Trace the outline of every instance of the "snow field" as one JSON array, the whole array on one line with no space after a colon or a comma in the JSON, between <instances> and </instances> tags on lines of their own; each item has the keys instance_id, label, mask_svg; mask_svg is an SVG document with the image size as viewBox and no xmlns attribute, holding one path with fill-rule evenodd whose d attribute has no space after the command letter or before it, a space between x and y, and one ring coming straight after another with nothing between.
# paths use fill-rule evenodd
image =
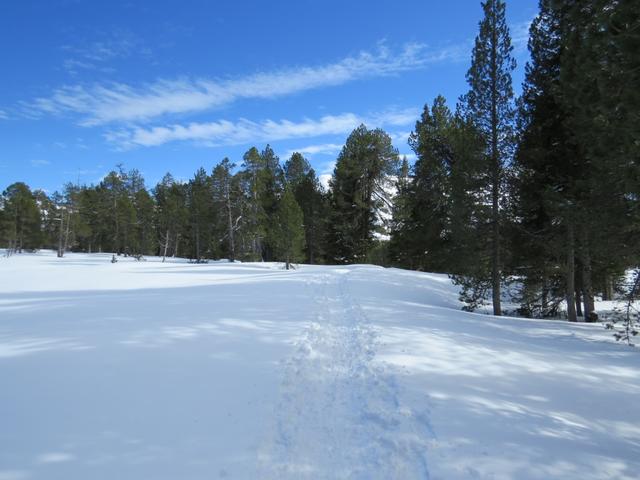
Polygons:
<instances>
[{"instance_id":1,"label":"snow field","mask_svg":"<svg viewBox=\"0 0 640 480\"><path fill-rule=\"evenodd\" d=\"M110 265L110 254L69 254L59 260L50 252L0 258L0 480L43 479L197 479L226 478L249 479L549 479L636 479L640 474L640 353L613 341L600 325L501 318L460 312L456 290L445 276L366 266L333 267L305 266L286 272L277 264L214 263L194 265L179 260L137 262L129 258Z\"/></svg>"}]
</instances>

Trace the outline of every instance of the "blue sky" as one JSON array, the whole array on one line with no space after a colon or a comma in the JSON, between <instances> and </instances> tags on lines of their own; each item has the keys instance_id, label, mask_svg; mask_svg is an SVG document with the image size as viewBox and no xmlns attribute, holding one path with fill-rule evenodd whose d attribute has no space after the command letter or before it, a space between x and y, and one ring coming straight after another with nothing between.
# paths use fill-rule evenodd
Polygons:
<instances>
[{"instance_id":1,"label":"blue sky","mask_svg":"<svg viewBox=\"0 0 640 480\"><path fill-rule=\"evenodd\" d=\"M66 182L96 183L117 164L141 170L150 188L168 171L186 181L201 165L209 171L225 155L238 164L247 148L270 143L283 162L292 151L302 151L319 174L329 174L340 148L350 131L361 122L388 131L400 153L411 153L406 141L423 105L442 93L453 107L459 95L466 91L465 73L469 66L471 48L482 14L479 0L337 1L330 0L254 1L157 0L153 1L25 0L0 2L0 165L0 190L17 180L52 193ZM526 32L537 8L537 0L512 0L506 5L518 66L513 82L518 91L526 58Z\"/></svg>"}]
</instances>

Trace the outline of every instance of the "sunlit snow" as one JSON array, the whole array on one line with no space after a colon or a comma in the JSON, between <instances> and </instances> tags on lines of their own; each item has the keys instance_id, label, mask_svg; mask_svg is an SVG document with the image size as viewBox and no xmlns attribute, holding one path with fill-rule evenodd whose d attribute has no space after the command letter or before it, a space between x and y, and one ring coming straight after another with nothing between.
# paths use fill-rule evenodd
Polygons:
<instances>
[{"instance_id":1,"label":"sunlit snow","mask_svg":"<svg viewBox=\"0 0 640 480\"><path fill-rule=\"evenodd\" d=\"M428 479L636 479L640 473L640 351L615 343L601 325L499 318L460 311L456 290L446 276L367 266L327 267L302 265L288 272L280 264L215 262L195 265L185 261L123 258L113 265L108 254L66 254L62 260L47 252L0 258L0 479Z\"/></svg>"}]
</instances>

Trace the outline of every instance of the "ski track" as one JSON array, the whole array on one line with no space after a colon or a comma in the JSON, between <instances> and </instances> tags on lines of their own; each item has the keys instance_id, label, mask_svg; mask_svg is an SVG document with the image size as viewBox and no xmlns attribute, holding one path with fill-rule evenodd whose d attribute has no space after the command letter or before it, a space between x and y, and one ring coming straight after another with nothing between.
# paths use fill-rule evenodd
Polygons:
<instances>
[{"instance_id":1,"label":"ski track","mask_svg":"<svg viewBox=\"0 0 640 480\"><path fill-rule=\"evenodd\" d=\"M283 363L283 379L272 434L260 456L260 478L274 479L404 479L429 479L426 451L430 427L424 414L416 414L401 404L399 387L386 365L374 360L378 344L376 333L364 312L349 293L347 279L352 272L316 275L306 282L313 298L317 314L295 346L293 355Z\"/></svg>"}]
</instances>

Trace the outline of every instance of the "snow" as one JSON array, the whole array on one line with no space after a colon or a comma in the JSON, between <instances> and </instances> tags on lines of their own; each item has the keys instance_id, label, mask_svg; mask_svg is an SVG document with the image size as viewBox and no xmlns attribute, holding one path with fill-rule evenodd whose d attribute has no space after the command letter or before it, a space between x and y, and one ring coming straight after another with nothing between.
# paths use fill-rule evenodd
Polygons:
<instances>
[{"instance_id":1,"label":"snow","mask_svg":"<svg viewBox=\"0 0 640 480\"><path fill-rule=\"evenodd\" d=\"M112 265L108 254L69 254L58 260L51 251L0 258L0 480L37 479L463 479L635 479L640 473L640 351L614 342L601 325L504 318L461 312L456 290L446 276L367 266L332 267L306 266L287 272L279 264L218 262L198 265L179 260L150 258L143 263L127 257Z\"/></svg>"}]
</instances>

